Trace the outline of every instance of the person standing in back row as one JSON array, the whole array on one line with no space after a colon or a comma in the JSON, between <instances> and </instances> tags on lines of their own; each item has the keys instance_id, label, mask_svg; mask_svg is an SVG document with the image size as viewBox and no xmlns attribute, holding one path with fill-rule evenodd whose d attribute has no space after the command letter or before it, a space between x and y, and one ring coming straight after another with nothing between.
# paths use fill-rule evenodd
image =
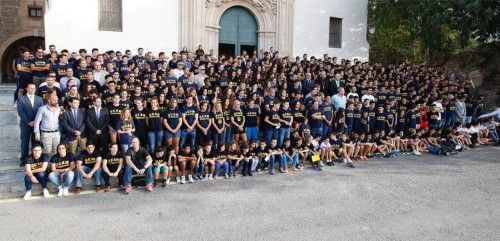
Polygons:
<instances>
[{"instance_id":1,"label":"person standing in back row","mask_svg":"<svg viewBox=\"0 0 500 241\"><path fill-rule=\"evenodd\" d=\"M47 154L50 156L56 153L57 146L60 142L60 133L59 129L60 125L60 121L59 118L61 114L61 109L58 104L58 99L57 95L55 91L49 91L47 95L48 97L48 103L45 105L39 108L35 118L34 125L35 140L43 142L43 153Z\"/></svg>"},{"instance_id":2,"label":"person standing in back row","mask_svg":"<svg viewBox=\"0 0 500 241\"><path fill-rule=\"evenodd\" d=\"M27 156L29 151L30 141L32 146L34 143L34 134L33 130L35 117L39 108L43 106L43 101L41 97L35 95L36 91L36 87L34 83L29 83L26 89L27 94L23 96L18 100L17 107L17 111L20 118L20 125L21 153L21 158L20 156L21 163Z\"/></svg>"}]
</instances>

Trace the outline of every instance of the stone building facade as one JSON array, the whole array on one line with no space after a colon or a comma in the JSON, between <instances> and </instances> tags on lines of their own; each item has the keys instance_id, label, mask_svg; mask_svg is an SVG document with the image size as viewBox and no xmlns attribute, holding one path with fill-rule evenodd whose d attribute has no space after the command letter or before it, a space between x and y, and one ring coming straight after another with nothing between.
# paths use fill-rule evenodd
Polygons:
<instances>
[{"instance_id":1,"label":"stone building facade","mask_svg":"<svg viewBox=\"0 0 500 241\"><path fill-rule=\"evenodd\" d=\"M22 46L32 49L38 45L44 46L44 21L43 14L45 3L43 0L2 0L0 3L0 60L1 72L0 83L12 82L13 71L12 68L12 62L18 55L18 49Z\"/></svg>"}]
</instances>

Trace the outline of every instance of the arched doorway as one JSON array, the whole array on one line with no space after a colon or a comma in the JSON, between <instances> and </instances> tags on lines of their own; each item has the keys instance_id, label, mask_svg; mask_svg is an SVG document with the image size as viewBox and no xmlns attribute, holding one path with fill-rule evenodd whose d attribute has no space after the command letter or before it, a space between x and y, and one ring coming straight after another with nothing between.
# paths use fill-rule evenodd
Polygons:
<instances>
[{"instance_id":1,"label":"arched doorway","mask_svg":"<svg viewBox=\"0 0 500 241\"><path fill-rule=\"evenodd\" d=\"M45 45L43 37L37 37L33 36L31 37L24 37L19 39L15 41L6 48L1 57L1 83L14 83L14 72L12 68L12 64L15 59L21 55L19 51L21 47L27 47L30 51L34 51L36 47Z\"/></svg>"},{"instance_id":2,"label":"arched doorway","mask_svg":"<svg viewBox=\"0 0 500 241\"><path fill-rule=\"evenodd\" d=\"M227 56L234 56L239 55L244 51L250 54L257 49L257 35L258 27L257 22L253 14L246 8L239 6L233 6L235 7L228 8L222 15L219 21L220 30L219 31L219 55L223 54Z\"/></svg>"}]
</instances>

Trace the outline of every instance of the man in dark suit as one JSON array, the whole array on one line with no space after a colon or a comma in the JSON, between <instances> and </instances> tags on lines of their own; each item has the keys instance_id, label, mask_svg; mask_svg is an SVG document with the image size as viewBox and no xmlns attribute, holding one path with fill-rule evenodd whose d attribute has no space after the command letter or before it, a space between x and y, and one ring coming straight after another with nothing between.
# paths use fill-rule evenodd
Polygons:
<instances>
[{"instance_id":1,"label":"man in dark suit","mask_svg":"<svg viewBox=\"0 0 500 241\"><path fill-rule=\"evenodd\" d=\"M332 93L333 91L332 95L337 94L340 87L345 88L345 83L342 79L341 81L341 75L337 73L334 77L330 83L330 89Z\"/></svg>"},{"instance_id":2,"label":"man in dark suit","mask_svg":"<svg viewBox=\"0 0 500 241\"><path fill-rule=\"evenodd\" d=\"M70 107L63 115L62 127L66 136L66 140L68 144L69 153L76 154L78 146L81 150L85 150L87 138L86 140L85 123L85 116L86 114L83 109L79 109L80 102L80 98L72 98L70 101Z\"/></svg>"},{"instance_id":3,"label":"man in dark suit","mask_svg":"<svg viewBox=\"0 0 500 241\"><path fill-rule=\"evenodd\" d=\"M96 97L93 103L93 107L87 110L87 114L86 123L88 138L90 140L94 143L96 150L106 149L109 142L109 113L106 107L102 107L102 100L100 97Z\"/></svg>"},{"instance_id":4,"label":"man in dark suit","mask_svg":"<svg viewBox=\"0 0 500 241\"><path fill-rule=\"evenodd\" d=\"M17 107L17 111L20 118L21 146L21 163L27 157L29 152L30 146L30 140L32 146L34 142L34 133L33 129L35 116L39 108L44 105L43 101L41 97L35 95L36 91L36 85L33 83L29 83L26 88L27 94L23 96L18 100Z\"/></svg>"},{"instance_id":5,"label":"man in dark suit","mask_svg":"<svg viewBox=\"0 0 500 241\"><path fill-rule=\"evenodd\" d=\"M306 78L301 81L302 85L302 94L305 96L310 93L312 89L314 86L314 82L311 78L311 73L306 73L305 77Z\"/></svg>"}]
</instances>

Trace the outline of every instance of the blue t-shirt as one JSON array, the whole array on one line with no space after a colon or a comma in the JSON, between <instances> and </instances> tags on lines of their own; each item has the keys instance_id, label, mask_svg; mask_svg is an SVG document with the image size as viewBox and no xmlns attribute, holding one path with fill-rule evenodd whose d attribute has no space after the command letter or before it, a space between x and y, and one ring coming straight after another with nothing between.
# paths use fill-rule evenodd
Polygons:
<instances>
[{"instance_id":1,"label":"blue t-shirt","mask_svg":"<svg viewBox=\"0 0 500 241\"><path fill-rule=\"evenodd\" d=\"M184 114L185 114L186 121L187 121L189 125L192 125L194 123L197 112L198 114L198 109L197 107L193 105L188 107L189 106L185 105L181 108L181 112ZM184 124L182 128L188 128Z\"/></svg>"},{"instance_id":2,"label":"blue t-shirt","mask_svg":"<svg viewBox=\"0 0 500 241\"><path fill-rule=\"evenodd\" d=\"M316 110L312 109L311 108L308 112L309 122L310 127L313 128L321 128L322 126L322 119L315 119L314 120L313 115L318 114L322 114L322 109L320 108Z\"/></svg>"},{"instance_id":3,"label":"blue t-shirt","mask_svg":"<svg viewBox=\"0 0 500 241\"><path fill-rule=\"evenodd\" d=\"M385 112L379 113L381 112L377 112L376 115L375 130L379 130L380 131L385 130L386 121L387 117L387 113Z\"/></svg>"},{"instance_id":4,"label":"blue t-shirt","mask_svg":"<svg viewBox=\"0 0 500 241\"><path fill-rule=\"evenodd\" d=\"M182 113L177 109L166 109L163 113L163 119L166 119L169 126L173 129L175 129L180 121L181 121L182 115Z\"/></svg>"},{"instance_id":5,"label":"blue t-shirt","mask_svg":"<svg viewBox=\"0 0 500 241\"><path fill-rule=\"evenodd\" d=\"M69 64L62 64L60 63L53 66L53 69L56 73L56 78L58 82L62 77L66 76L66 70L67 68L71 68L71 65Z\"/></svg>"},{"instance_id":6,"label":"blue t-shirt","mask_svg":"<svg viewBox=\"0 0 500 241\"><path fill-rule=\"evenodd\" d=\"M18 64L29 69L31 66L31 60L29 59L25 59L21 57L19 58L17 58L15 62L17 67ZM20 70L18 70L18 74L19 78L32 78L32 74L31 72L27 72Z\"/></svg>"},{"instance_id":7,"label":"blue t-shirt","mask_svg":"<svg viewBox=\"0 0 500 241\"><path fill-rule=\"evenodd\" d=\"M198 120L200 125L204 128L205 128L209 125L210 121L210 117L211 119L213 116L211 112L207 110L208 111L199 112L198 115Z\"/></svg>"},{"instance_id":8,"label":"blue t-shirt","mask_svg":"<svg viewBox=\"0 0 500 241\"><path fill-rule=\"evenodd\" d=\"M37 67L44 67L49 63L48 59L41 57L43 58L34 58L31 60L31 64L34 64L36 68ZM42 71L35 71L37 70L33 71L33 75L37 77L44 77L48 76L48 70Z\"/></svg>"}]
</instances>

